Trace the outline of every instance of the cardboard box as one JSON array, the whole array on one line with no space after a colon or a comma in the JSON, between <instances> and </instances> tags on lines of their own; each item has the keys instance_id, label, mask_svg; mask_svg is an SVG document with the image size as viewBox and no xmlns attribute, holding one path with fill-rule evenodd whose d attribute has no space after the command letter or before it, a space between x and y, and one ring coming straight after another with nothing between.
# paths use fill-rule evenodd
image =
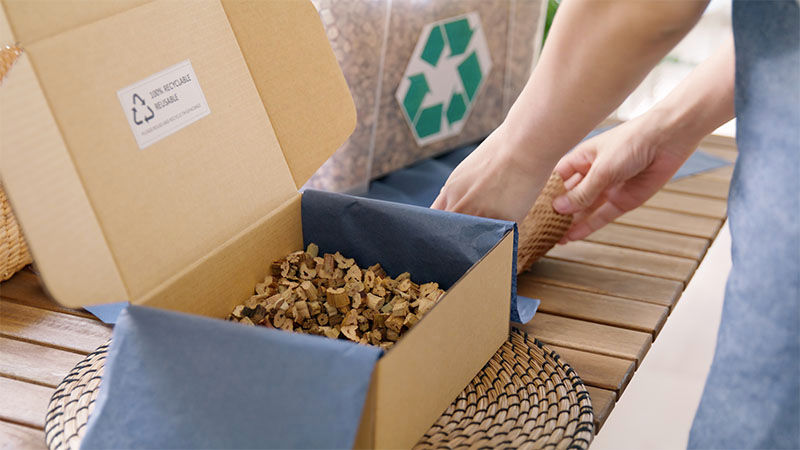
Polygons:
<instances>
[{"instance_id":1,"label":"cardboard box","mask_svg":"<svg viewBox=\"0 0 800 450\"><path fill-rule=\"evenodd\" d=\"M213 1L30 2L5 0L0 11L0 39L21 44L26 49L0 88L1 177L48 291L58 302L71 307L126 300L131 303L221 319L252 292L254 285L268 273L271 261L303 246L300 187L347 137L356 123L353 103L312 4L303 2ZM453 285L441 302L376 365L356 441L358 447L411 447L507 338L514 244L511 230Z\"/></svg>"}]
</instances>

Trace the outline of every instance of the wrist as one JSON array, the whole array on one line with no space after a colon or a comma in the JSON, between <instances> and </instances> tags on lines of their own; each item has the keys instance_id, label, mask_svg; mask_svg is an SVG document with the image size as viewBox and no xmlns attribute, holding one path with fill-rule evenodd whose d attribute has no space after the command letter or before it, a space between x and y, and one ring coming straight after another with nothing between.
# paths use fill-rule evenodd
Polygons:
<instances>
[{"instance_id":1,"label":"wrist","mask_svg":"<svg viewBox=\"0 0 800 450\"><path fill-rule=\"evenodd\" d=\"M529 118L518 120L510 114L495 131L500 134L503 144L501 151L501 156L508 164L531 173L539 174L544 171L551 171L561 157L569 148L561 149L551 134L546 131L540 130L536 125L536 121Z\"/></svg>"},{"instance_id":2,"label":"wrist","mask_svg":"<svg viewBox=\"0 0 800 450\"><path fill-rule=\"evenodd\" d=\"M652 140L651 141L656 148L663 148L667 147L676 150L681 150L689 154L693 152L697 145L705 136L708 132L701 126L697 122L686 109L669 105L661 102L639 118L644 123L643 127Z\"/></svg>"}]
</instances>

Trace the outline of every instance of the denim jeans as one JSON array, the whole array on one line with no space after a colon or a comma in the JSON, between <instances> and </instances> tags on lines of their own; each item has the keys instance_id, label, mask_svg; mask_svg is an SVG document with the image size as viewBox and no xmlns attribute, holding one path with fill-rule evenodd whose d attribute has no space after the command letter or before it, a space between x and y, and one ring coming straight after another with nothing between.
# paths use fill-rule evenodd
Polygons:
<instances>
[{"instance_id":1,"label":"denim jeans","mask_svg":"<svg viewBox=\"0 0 800 450\"><path fill-rule=\"evenodd\" d=\"M739 153L730 190L728 214L732 240L732 268L728 279L717 345L712 365L690 435L689 448L800 448L800 264L800 54L800 12L796 0L778 1L733 0L733 24L736 52L736 87L737 141Z\"/></svg>"}]
</instances>

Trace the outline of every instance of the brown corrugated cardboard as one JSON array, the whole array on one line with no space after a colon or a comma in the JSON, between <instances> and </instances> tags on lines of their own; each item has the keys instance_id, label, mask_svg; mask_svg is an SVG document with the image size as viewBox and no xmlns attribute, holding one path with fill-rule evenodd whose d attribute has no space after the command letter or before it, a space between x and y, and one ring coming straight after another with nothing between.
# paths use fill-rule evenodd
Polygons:
<instances>
[{"instance_id":1,"label":"brown corrugated cardboard","mask_svg":"<svg viewBox=\"0 0 800 450\"><path fill-rule=\"evenodd\" d=\"M30 151L19 161L8 155L3 165L9 172L31 175L48 168L72 174L43 174L35 178L51 180L51 189L37 189L31 194L49 199L64 198L65 187L53 184L62 178L83 186L85 199L83 210L64 203L74 221L72 239L62 235L60 242L75 242L74 247L59 251L73 256L72 273L61 282L45 280L54 293L69 289L61 286L96 271L95 260L113 258L119 275L101 278L118 280L91 297L59 295L60 301L74 306L142 296L296 194L292 171L301 185L319 164L343 141L354 126L354 109L342 76L324 40L324 34L311 4L300 3L289 8L276 4L233 2L224 9L218 2L192 4L192 14L181 14L187 5L179 2L153 2L32 42L23 41L26 51L3 92L4 128L10 130L29 129L35 138L48 115L53 139L41 146L58 155ZM115 91L187 58L192 63L212 111L207 117L140 152L125 121ZM26 211L26 205L40 202L16 202L39 266L49 266L50 260L37 235L47 242L52 226L38 211ZM17 114L34 95L45 94L35 114ZM10 22L23 29L27 20L51 17L44 9L38 15L28 14ZM294 27L293 35L308 36L304 46L279 37L287 35L285 27ZM252 30L274 29L278 37L261 40ZM271 28L242 22L270 16ZM253 47L247 64L238 46ZM97 241L96 250L89 252L81 242ZM280 126L282 146L269 121ZM238 24L240 39L235 38L230 23ZM18 81L32 84L26 91L16 86ZM264 98L259 97L254 80L259 82ZM42 267L43 276L50 277L52 272ZM269 55L269 67L261 55Z\"/></svg>"},{"instance_id":2,"label":"brown corrugated cardboard","mask_svg":"<svg viewBox=\"0 0 800 450\"><path fill-rule=\"evenodd\" d=\"M6 2L0 10L0 27L9 29L26 50L0 89L2 179L49 291L61 304L76 306L121 300L212 317L224 317L268 272L271 261L303 246L299 187L345 139L355 126L355 109L313 6L304 2L192 2L154 1L100 5L77 3L65 5ZM377 363L356 444L371 447L408 447L415 442L507 337L513 238L510 233L451 289L443 301ZM141 149L117 92L180 62L189 61L211 112Z\"/></svg>"},{"instance_id":3,"label":"brown corrugated cardboard","mask_svg":"<svg viewBox=\"0 0 800 450\"><path fill-rule=\"evenodd\" d=\"M509 233L502 241L465 275L458 283L447 291L447 296L385 356L381 359L376 367L377 374L374 448L410 447L430 426L508 337L509 303L497 300L510 298L510 281L511 265L509 258L513 251L513 234Z\"/></svg>"}]
</instances>

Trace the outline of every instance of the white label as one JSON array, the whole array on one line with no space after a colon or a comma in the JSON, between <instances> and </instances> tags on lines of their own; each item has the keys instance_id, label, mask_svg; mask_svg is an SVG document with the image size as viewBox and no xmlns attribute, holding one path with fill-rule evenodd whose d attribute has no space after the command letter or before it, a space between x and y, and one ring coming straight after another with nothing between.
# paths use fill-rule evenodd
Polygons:
<instances>
[{"instance_id":1,"label":"white label","mask_svg":"<svg viewBox=\"0 0 800 450\"><path fill-rule=\"evenodd\" d=\"M190 61L188 59L118 91L118 98L140 149L143 149L204 117L211 113Z\"/></svg>"}]
</instances>

